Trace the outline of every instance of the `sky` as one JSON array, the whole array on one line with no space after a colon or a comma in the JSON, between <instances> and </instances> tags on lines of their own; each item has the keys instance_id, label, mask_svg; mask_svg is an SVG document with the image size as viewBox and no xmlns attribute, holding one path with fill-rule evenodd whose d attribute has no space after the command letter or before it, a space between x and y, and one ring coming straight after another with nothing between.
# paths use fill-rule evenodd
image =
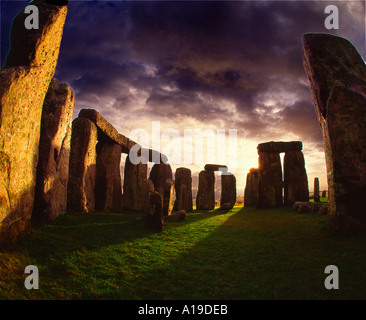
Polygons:
<instances>
[{"instance_id":1,"label":"sky","mask_svg":"<svg viewBox=\"0 0 366 320\"><path fill-rule=\"evenodd\" d=\"M68 6L68 12L55 77L70 86L75 92L75 118L83 107L96 109L121 133L148 147L159 147L169 158L174 172L177 167L186 167L192 170L194 190L197 186L197 176L207 162L227 165L236 176L238 196L243 196L246 176L250 168L258 166L257 144L269 141L302 141L310 192L312 192L314 177L319 177L321 190L328 189L322 135L316 116L309 85L302 63L302 35L307 32L325 32L345 37L353 43L364 59L366 55L365 34L365 3L361 1L149 1L71 1ZM9 48L9 28L14 15L29 2L22 1L1 1L1 65ZM190 132L211 133L214 138L203 144L203 156L200 160L198 149L189 160L189 147L199 147L199 140L188 140ZM324 11L329 4L337 6L339 13L339 29L327 30L324 23L328 15Z\"/></svg>"}]
</instances>

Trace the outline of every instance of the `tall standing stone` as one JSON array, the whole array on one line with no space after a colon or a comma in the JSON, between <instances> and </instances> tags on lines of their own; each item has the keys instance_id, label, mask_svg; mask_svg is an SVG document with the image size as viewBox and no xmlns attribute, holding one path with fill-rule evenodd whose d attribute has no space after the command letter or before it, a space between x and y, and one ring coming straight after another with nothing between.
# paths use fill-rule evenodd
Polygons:
<instances>
[{"instance_id":1,"label":"tall standing stone","mask_svg":"<svg viewBox=\"0 0 366 320\"><path fill-rule=\"evenodd\" d=\"M147 217L149 212L149 206L150 196L154 191L154 186L152 181L148 179L144 179L142 183L141 190L141 207L142 217L145 221Z\"/></svg>"},{"instance_id":2,"label":"tall standing stone","mask_svg":"<svg viewBox=\"0 0 366 320\"><path fill-rule=\"evenodd\" d=\"M257 204L258 184L258 169L256 168L251 168L248 173L246 179L246 184L244 194L244 206L256 206Z\"/></svg>"},{"instance_id":3,"label":"tall standing stone","mask_svg":"<svg viewBox=\"0 0 366 320\"><path fill-rule=\"evenodd\" d=\"M193 211L192 190L192 178L190 169L181 167L176 169L175 176L175 183L176 199L174 205L173 211L177 211L184 210L187 212Z\"/></svg>"},{"instance_id":4,"label":"tall standing stone","mask_svg":"<svg viewBox=\"0 0 366 320\"><path fill-rule=\"evenodd\" d=\"M120 166L122 147L112 141L98 141L96 149L97 153L96 166L95 201L95 209L102 211L115 211L120 212L123 210L122 205L122 192L121 181Z\"/></svg>"},{"instance_id":5,"label":"tall standing stone","mask_svg":"<svg viewBox=\"0 0 366 320\"><path fill-rule=\"evenodd\" d=\"M71 147L69 165L69 174L67 194L67 212L73 213L80 212L94 212L95 204L94 190L95 186L96 159L97 129L94 123L87 119L75 118L72 125Z\"/></svg>"},{"instance_id":6,"label":"tall standing stone","mask_svg":"<svg viewBox=\"0 0 366 320\"><path fill-rule=\"evenodd\" d=\"M329 34L304 34L303 39L303 61L310 85L316 112L322 130L323 136L328 177L329 195L329 225L333 230L343 233L350 233L366 226L366 215L363 198L366 192L366 78L366 69L365 62L357 50L347 39Z\"/></svg>"},{"instance_id":7,"label":"tall standing stone","mask_svg":"<svg viewBox=\"0 0 366 320\"><path fill-rule=\"evenodd\" d=\"M315 177L317 178L314 178L314 202L319 202L320 200L320 193L319 178Z\"/></svg>"},{"instance_id":8,"label":"tall standing stone","mask_svg":"<svg viewBox=\"0 0 366 320\"><path fill-rule=\"evenodd\" d=\"M73 91L67 84L61 83L57 79L52 79L44 102L42 115L41 128L41 133L39 149L39 160L37 170L37 176L34 203L32 217L32 221L41 222L51 222L61 213L66 211L67 193L67 187L70 151L71 125L74 108L74 95Z\"/></svg>"},{"instance_id":9,"label":"tall standing stone","mask_svg":"<svg viewBox=\"0 0 366 320\"><path fill-rule=\"evenodd\" d=\"M164 192L165 184L166 179L172 179L172 170L170 164L160 163L155 163L151 169L149 178L154 184L155 191L159 192L162 196L164 196Z\"/></svg>"},{"instance_id":10,"label":"tall standing stone","mask_svg":"<svg viewBox=\"0 0 366 320\"><path fill-rule=\"evenodd\" d=\"M235 205L237 197L236 186L236 179L234 175L230 173L226 173L228 174L222 174L221 177L221 196L220 205L226 204L230 204L229 209L231 209Z\"/></svg>"},{"instance_id":11,"label":"tall standing stone","mask_svg":"<svg viewBox=\"0 0 366 320\"><path fill-rule=\"evenodd\" d=\"M282 205L282 176L281 161L279 153L269 153L259 152L259 156L258 179L258 197L257 208L272 208L277 207Z\"/></svg>"},{"instance_id":12,"label":"tall standing stone","mask_svg":"<svg viewBox=\"0 0 366 320\"><path fill-rule=\"evenodd\" d=\"M136 164L131 163L128 155L126 158L124 172L123 197L123 206L124 210L129 211L141 211L142 207L141 196L141 189L143 181L147 178L147 164L140 163Z\"/></svg>"},{"instance_id":13,"label":"tall standing stone","mask_svg":"<svg viewBox=\"0 0 366 320\"><path fill-rule=\"evenodd\" d=\"M166 179L164 188L163 205L163 216L167 216L171 214L172 212L173 206L173 202L174 184L175 184L173 179L167 178L169 179Z\"/></svg>"},{"instance_id":14,"label":"tall standing stone","mask_svg":"<svg viewBox=\"0 0 366 320\"><path fill-rule=\"evenodd\" d=\"M163 224L164 226L163 217L163 198L161 194L155 191L150 194L149 205L149 209L148 214L146 220L146 226L150 229L156 232L160 232L163 231Z\"/></svg>"},{"instance_id":15,"label":"tall standing stone","mask_svg":"<svg viewBox=\"0 0 366 320\"><path fill-rule=\"evenodd\" d=\"M296 201L305 202L309 202L309 193L307 173L306 173L304 157L302 151L286 151L284 158L284 205L293 205Z\"/></svg>"},{"instance_id":16,"label":"tall standing stone","mask_svg":"<svg viewBox=\"0 0 366 320\"><path fill-rule=\"evenodd\" d=\"M50 5L41 0L36 0L31 3L39 8L39 28L29 30L24 27L25 20L29 15L22 10L13 20L10 38L10 49L4 67L0 72L0 242L7 242L12 243L28 234L30 230L30 224L34 198L41 121L43 102L56 67L65 19L67 11L66 7Z\"/></svg>"},{"instance_id":17,"label":"tall standing stone","mask_svg":"<svg viewBox=\"0 0 366 320\"><path fill-rule=\"evenodd\" d=\"M214 171L208 171L204 170L199 173L199 177L198 190L196 200L196 206L197 210L213 210L215 206L215 176Z\"/></svg>"}]
</instances>

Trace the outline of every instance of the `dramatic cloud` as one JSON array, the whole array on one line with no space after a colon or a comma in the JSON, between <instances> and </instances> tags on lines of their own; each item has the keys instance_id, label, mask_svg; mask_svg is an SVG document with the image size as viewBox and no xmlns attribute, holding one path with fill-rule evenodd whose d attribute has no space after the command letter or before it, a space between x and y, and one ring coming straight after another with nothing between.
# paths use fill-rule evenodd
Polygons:
<instances>
[{"instance_id":1,"label":"dramatic cloud","mask_svg":"<svg viewBox=\"0 0 366 320\"><path fill-rule=\"evenodd\" d=\"M75 117L81 108L96 108L122 133L128 135L133 129L142 128L151 133L151 121L160 121L162 131L172 127L183 135L184 129L237 129L238 138L237 163L238 194L243 194L246 172L257 165L256 144L272 140L301 140L304 144L304 151L311 189L314 176L320 177L321 188L326 188L326 178L322 139L313 104L307 79L302 64L302 34L308 32L326 32L343 36L351 40L365 57L365 39L364 2L354 1L204 1L200 2L168 1L112 1L108 2L90 1L70 1L59 60L55 77L73 87L76 95ZM25 3L11 3L2 1L2 56L3 62L11 18ZM324 9L331 3L339 8L340 30L326 30L324 24L326 16ZM203 168L202 164L189 166L196 174ZM216 159L205 159L210 162Z\"/></svg>"}]
</instances>

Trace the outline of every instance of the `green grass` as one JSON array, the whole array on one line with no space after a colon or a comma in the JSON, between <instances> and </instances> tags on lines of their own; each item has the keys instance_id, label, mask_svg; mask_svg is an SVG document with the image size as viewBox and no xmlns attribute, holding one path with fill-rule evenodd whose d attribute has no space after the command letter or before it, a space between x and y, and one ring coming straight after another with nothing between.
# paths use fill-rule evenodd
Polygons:
<instances>
[{"instance_id":1,"label":"green grass","mask_svg":"<svg viewBox=\"0 0 366 320\"><path fill-rule=\"evenodd\" d=\"M154 233L147 230L138 214L94 213L83 216L62 215L52 224L36 228L26 240L13 247L0 250L0 299L7 299L216 299L364 299L366 295L365 268L366 236L340 237L331 234L326 227L326 217L315 214L298 214L290 208L259 210L252 208L235 207L232 211L226 214L207 212L188 214L185 221L166 222L164 232ZM326 290L324 286L324 268L331 264L339 266L340 290ZM24 268L31 264L38 266L40 278L40 290L28 290L24 288Z\"/></svg>"}]
</instances>

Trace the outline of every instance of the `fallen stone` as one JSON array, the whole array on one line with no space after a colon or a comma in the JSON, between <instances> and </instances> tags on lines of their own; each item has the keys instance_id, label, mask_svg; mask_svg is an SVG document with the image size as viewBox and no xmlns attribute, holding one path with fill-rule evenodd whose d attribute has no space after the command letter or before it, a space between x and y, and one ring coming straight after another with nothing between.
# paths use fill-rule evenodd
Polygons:
<instances>
[{"instance_id":1,"label":"fallen stone","mask_svg":"<svg viewBox=\"0 0 366 320\"><path fill-rule=\"evenodd\" d=\"M112 142L98 141L96 148L97 156L96 160L95 197L95 209L101 211L111 211L120 212L123 210L122 203L122 190L121 183L120 164L122 147Z\"/></svg>"},{"instance_id":2,"label":"fallen stone","mask_svg":"<svg viewBox=\"0 0 366 320\"><path fill-rule=\"evenodd\" d=\"M299 213L306 213L311 212L313 213L318 211L319 209L319 205L315 203L311 202L302 202L298 201L294 203L293 208L295 210Z\"/></svg>"},{"instance_id":3,"label":"fallen stone","mask_svg":"<svg viewBox=\"0 0 366 320\"><path fill-rule=\"evenodd\" d=\"M199 179L197 195L196 200L196 206L197 210L213 210L215 206L215 176L214 171L208 171L204 170L199 173Z\"/></svg>"},{"instance_id":4,"label":"fallen stone","mask_svg":"<svg viewBox=\"0 0 366 320\"><path fill-rule=\"evenodd\" d=\"M321 206L320 206L318 214L321 215L327 215L328 213L328 205L323 205Z\"/></svg>"},{"instance_id":5,"label":"fallen stone","mask_svg":"<svg viewBox=\"0 0 366 320\"><path fill-rule=\"evenodd\" d=\"M301 151L302 149L302 142L300 141L283 142L279 142L269 141L271 142L262 143L257 146L258 155L260 153L279 153L291 151Z\"/></svg>"},{"instance_id":6,"label":"fallen stone","mask_svg":"<svg viewBox=\"0 0 366 320\"><path fill-rule=\"evenodd\" d=\"M292 205L296 201L309 202L309 194L307 173L306 173L304 157L302 151L289 151L285 153L284 160L284 205Z\"/></svg>"},{"instance_id":7,"label":"fallen stone","mask_svg":"<svg viewBox=\"0 0 366 320\"><path fill-rule=\"evenodd\" d=\"M77 118L72 121L72 128L71 145L69 165L69 175L67 193L67 213L77 213L92 212L95 208L95 200L94 193L95 183L96 161L97 156L96 151L97 137L98 135L97 128L94 123L87 119Z\"/></svg>"},{"instance_id":8,"label":"fallen stone","mask_svg":"<svg viewBox=\"0 0 366 320\"><path fill-rule=\"evenodd\" d=\"M181 210L179 211L173 212L173 213L165 217L167 219L165 220L173 221L184 220L186 217L186 212L185 210Z\"/></svg>"},{"instance_id":9,"label":"fallen stone","mask_svg":"<svg viewBox=\"0 0 366 320\"><path fill-rule=\"evenodd\" d=\"M74 94L72 89L66 84L62 83L55 79L52 79L44 101L43 108L41 126L41 134L39 148L39 160L37 168L37 176L34 203L32 217L32 222L41 223L47 223L52 221L61 213L65 213L67 200L67 188L70 150L71 126L74 108Z\"/></svg>"},{"instance_id":10,"label":"fallen stone","mask_svg":"<svg viewBox=\"0 0 366 320\"><path fill-rule=\"evenodd\" d=\"M355 47L345 38L327 34L315 34L303 35L303 61L310 85L316 112L323 134L326 161L328 175L330 228L334 228L337 232L342 233L342 223L345 229L351 229L352 222L355 222L355 231L359 230L359 225L366 225L366 213L364 209L363 197L366 192L366 92L366 67L363 59Z\"/></svg>"},{"instance_id":11,"label":"fallen stone","mask_svg":"<svg viewBox=\"0 0 366 320\"><path fill-rule=\"evenodd\" d=\"M40 132L43 103L51 80L55 72L67 9L63 7L49 5L40 0L35 0L31 3L39 8L39 29L26 30L23 23L28 15L22 9L12 22L10 41L10 48L3 68L0 72L0 242L13 243L27 235L30 231L31 220L36 180L36 170L38 162Z\"/></svg>"},{"instance_id":12,"label":"fallen stone","mask_svg":"<svg viewBox=\"0 0 366 320\"><path fill-rule=\"evenodd\" d=\"M258 169L256 168L251 168L248 173L246 179L246 184L244 194L244 205L245 207L252 206L256 206L257 204L258 184Z\"/></svg>"},{"instance_id":13,"label":"fallen stone","mask_svg":"<svg viewBox=\"0 0 366 320\"><path fill-rule=\"evenodd\" d=\"M231 203L223 203L219 208L214 211L216 213L226 213L230 211L233 207Z\"/></svg>"}]
</instances>

